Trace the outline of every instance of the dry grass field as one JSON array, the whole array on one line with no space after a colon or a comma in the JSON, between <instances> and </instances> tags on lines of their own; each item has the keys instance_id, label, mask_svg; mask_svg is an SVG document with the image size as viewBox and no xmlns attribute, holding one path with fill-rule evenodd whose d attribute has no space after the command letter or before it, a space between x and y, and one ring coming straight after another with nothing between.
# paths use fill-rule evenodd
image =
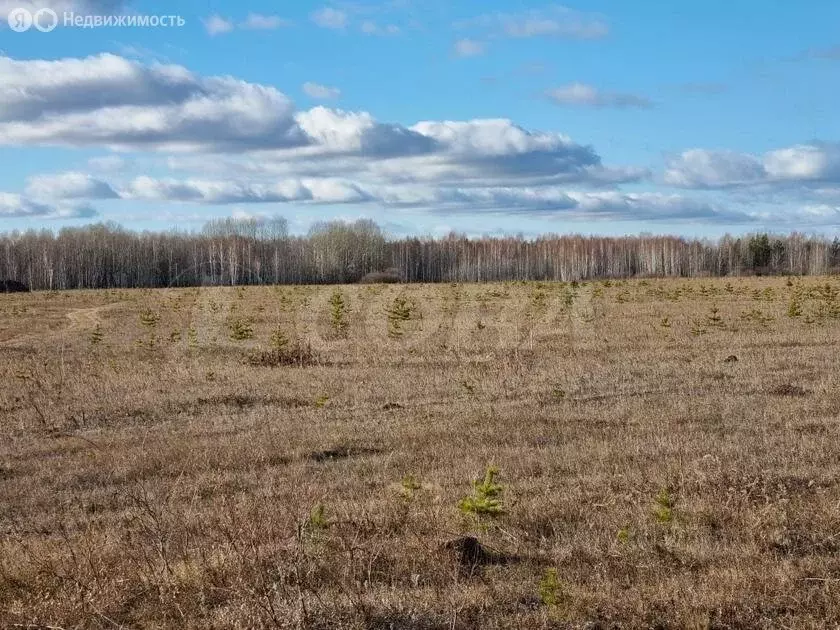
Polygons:
<instances>
[{"instance_id":1,"label":"dry grass field","mask_svg":"<svg viewBox=\"0 0 840 630\"><path fill-rule=\"evenodd\" d=\"M449 628L826 628L840 625L840 278L758 278L527 284L216 288L48 293L0 296L0 626L19 628Z\"/></svg>"}]
</instances>

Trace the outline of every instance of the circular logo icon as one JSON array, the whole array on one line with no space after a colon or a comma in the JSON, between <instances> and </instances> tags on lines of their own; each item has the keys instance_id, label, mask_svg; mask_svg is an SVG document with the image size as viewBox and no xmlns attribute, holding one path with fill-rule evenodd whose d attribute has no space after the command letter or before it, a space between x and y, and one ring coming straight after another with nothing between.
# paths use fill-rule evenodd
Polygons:
<instances>
[{"instance_id":1,"label":"circular logo icon","mask_svg":"<svg viewBox=\"0 0 840 630\"><path fill-rule=\"evenodd\" d=\"M24 32L30 29L33 24L33 17L30 11L24 8L16 8L9 12L8 17L8 24L11 29L16 32Z\"/></svg>"},{"instance_id":2,"label":"circular logo icon","mask_svg":"<svg viewBox=\"0 0 840 630\"><path fill-rule=\"evenodd\" d=\"M44 8L37 11L32 18L33 25L39 32L46 33L50 32L56 28L58 24L58 16L56 12L48 8Z\"/></svg>"}]
</instances>

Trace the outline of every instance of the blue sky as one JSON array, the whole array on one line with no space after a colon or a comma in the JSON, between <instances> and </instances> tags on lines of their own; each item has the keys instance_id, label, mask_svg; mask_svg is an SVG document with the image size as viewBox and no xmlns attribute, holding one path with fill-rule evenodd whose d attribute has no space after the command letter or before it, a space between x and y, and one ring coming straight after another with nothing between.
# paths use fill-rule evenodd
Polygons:
<instances>
[{"instance_id":1,"label":"blue sky","mask_svg":"<svg viewBox=\"0 0 840 630\"><path fill-rule=\"evenodd\" d=\"M0 231L114 221L133 229L197 228L208 218L286 216L294 231L303 232L316 220L372 218L393 233L443 234L453 229L473 234L564 232L619 234L646 231L708 236L763 230L840 234L840 80L840 3L814 0L801 3L731 2L677 3L607 0L582 3L416 0L373 2L178 2L97 0L0 0ZM14 32L5 21L16 8L89 16L179 15L184 27L61 26L50 32Z\"/></svg>"}]
</instances>

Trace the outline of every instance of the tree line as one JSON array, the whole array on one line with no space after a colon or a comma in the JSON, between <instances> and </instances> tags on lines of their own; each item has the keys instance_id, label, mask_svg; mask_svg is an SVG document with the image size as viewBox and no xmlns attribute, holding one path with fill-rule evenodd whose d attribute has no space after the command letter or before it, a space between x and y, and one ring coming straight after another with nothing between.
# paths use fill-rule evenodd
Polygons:
<instances>
[{"instance_id":1,"label":"tree line","mask_svg":"<svg viewBox=\"0 0 840 630\"><path fill-rule=\"evenodd\" d=\"M453 233L443 238L421 237L388 238L373 221L317 223L305 236L290 235L286 220L278 218L265 221L228 219L210 221L200 232L134 232L112 223L51 230L0 233L0 282L40 290L192 286L215 285L353 283L370 277L398 279L405 282L567 281L603 278L732 276L762 274L817 275L840 272L840 240L794 233L787 235L754 234L740 237L726 236L716 240L647 235L612 237L572 235L548 235L530 239L521 237L471 238Z\"/></svg>"}]
</instances>

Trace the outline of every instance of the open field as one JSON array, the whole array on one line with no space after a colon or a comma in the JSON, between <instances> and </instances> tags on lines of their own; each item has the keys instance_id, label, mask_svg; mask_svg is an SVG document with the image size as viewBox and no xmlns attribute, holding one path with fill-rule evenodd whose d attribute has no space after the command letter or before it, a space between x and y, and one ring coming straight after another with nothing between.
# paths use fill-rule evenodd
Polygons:
<instances>
[{"instance_id":1,"label":"open field","mask_svg":"<svg viewBox=\"0 0 840 630\"><path fill-rule=\"evenodd\" d=\"M207 288L0 295L0 627L124 628L820 628L840 625L840 279L823 277L465 285ZM499 469L494 483L473 487L490 466Z\"/></svg>"}]
</instances>

